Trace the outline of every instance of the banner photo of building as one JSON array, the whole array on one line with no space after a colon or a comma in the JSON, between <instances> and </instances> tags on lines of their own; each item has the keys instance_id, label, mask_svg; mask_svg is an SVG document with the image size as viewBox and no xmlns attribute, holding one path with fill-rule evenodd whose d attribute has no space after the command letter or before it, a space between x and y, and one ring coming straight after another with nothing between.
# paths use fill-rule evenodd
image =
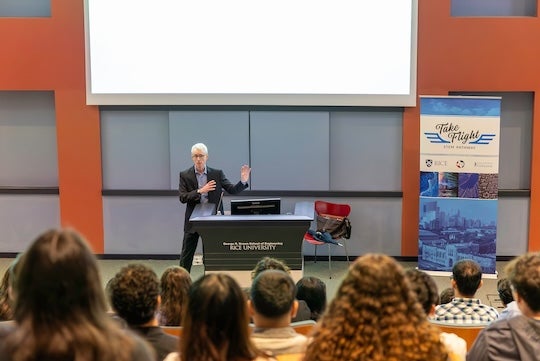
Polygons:
<instances>
[{"instance_id":1,"label":"banner photo of building","mask_svg":"<svg viewBox=\"0 0 540 361\"><path fill-rule=\"evenodd\" d=\"M421 96L420 101L420 169L419 240L419 268L434 274L444 274L451 271L454 263L462 259L473 259L481 265L485 275L496 275L496 251L497 229L499 147L501 98L489 97L453 97Z\"/></svg>"}]
</instances>

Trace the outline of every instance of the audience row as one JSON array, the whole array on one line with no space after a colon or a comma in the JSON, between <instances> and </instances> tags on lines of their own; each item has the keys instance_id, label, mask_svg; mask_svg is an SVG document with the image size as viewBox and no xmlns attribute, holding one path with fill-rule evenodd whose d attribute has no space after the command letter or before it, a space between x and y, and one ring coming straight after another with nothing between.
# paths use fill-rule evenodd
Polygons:
<instances>
[{"instance_id":1,"label":"audience row","mask_svg":"<svg viewBox=\"0 0 540 361\"><path fill-rule=\"evenodd\" d=\"M6 272L0 291L0 316L14 321L0 324L0 360L32 360L47 359L84 361L102 360L229 361L274 360L284 354L297 354L299 360L466 360L477 361L506 359L536 360L540 350L540 253L531 253L517 257L507 267L508 278L497 282L499 295L507 308L499 315L493 307L482 304L474 295L482 283L481 267L472 260L457 261L453 268L451 286L453 294L448 302L440 304L445 291L439 296L435 282L428 274L418 270L406 270L391 257L381 254L367 254L358 258L351 266L330 303L326 307L326 287L320 279L306 276L295 285L285 263L271 258L264 258L254 267L252 284L249 290L242 290L236 281L226 274L214 273L205 275L192 283L189 273L180 267L169 267L160 278L146 265L133 263L124 266L107 284L105 293L102 287L96 259L85 241L75 230L61 229L48 231L39 236ZM486 324L468 354L465 341L455 335L441 332L436 322L451 324ZM298 334L290 324L301 314L317 322L308 336ZM182 326L181 338L165 333L161 326Z\"/></svg>"}]
</instances>

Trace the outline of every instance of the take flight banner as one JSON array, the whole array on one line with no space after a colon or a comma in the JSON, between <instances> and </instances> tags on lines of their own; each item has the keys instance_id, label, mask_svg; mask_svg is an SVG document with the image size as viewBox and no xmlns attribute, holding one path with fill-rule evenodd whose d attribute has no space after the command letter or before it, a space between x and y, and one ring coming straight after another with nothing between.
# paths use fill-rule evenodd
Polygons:
<instances>
[{"instance_id":1,"label":"take flight banner","mask_svg":"<svg viewBox=\"0 0 540 361\"><path fill-rule=\"evenodd\" d=\"M419 256L418 268L433 274L448 274L456 262L463 259L471 259L481 264L484 275L496 275L496 257L500 126L501 97L439 96L420 96L420 157Z\"/></svg>"}]
</instances>

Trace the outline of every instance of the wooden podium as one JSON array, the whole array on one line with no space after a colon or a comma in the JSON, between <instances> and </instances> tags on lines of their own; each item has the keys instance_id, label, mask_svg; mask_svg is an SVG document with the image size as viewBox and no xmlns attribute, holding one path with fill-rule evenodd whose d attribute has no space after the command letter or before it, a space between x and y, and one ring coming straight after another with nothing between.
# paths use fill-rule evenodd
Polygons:
<instances>
[{"instance_id":1,"label":"wooden podium","mask_svg":"<svg viewBox=\"0 0 540 361\"><path fill-rule=\"evenodd\" d=\"M313 216L309 216L309 201L304 207L296 207L295 215L213 215L215 208L213 204L206 204L196 207L190 219L193 224L193 229L200 234L203 244L203 253L205 272L221 272L230 274L244 287L249 287L251 283L251 271L259 260L266 256L276 258L285 262L291 268L291 276L295 281L303 276L303 261L302 250L304 234L310 227Z\"/></svg>"}]
</instances>

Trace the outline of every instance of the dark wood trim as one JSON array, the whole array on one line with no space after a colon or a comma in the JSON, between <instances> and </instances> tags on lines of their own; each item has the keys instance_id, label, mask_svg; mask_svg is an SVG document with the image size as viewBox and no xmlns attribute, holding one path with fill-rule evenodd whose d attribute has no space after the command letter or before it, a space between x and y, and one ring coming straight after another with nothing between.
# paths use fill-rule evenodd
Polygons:
<instances>
[{"instance_id":1,"label":"dark wood trim","mask_svg":"<svg viewBox=\"0 0 540 361\"><path fill-rule=\"evenodd\" d=\"M0 194L5 194L26 195L59 195L59 187L0 187Z\"/></svg>"}]
</instances>

